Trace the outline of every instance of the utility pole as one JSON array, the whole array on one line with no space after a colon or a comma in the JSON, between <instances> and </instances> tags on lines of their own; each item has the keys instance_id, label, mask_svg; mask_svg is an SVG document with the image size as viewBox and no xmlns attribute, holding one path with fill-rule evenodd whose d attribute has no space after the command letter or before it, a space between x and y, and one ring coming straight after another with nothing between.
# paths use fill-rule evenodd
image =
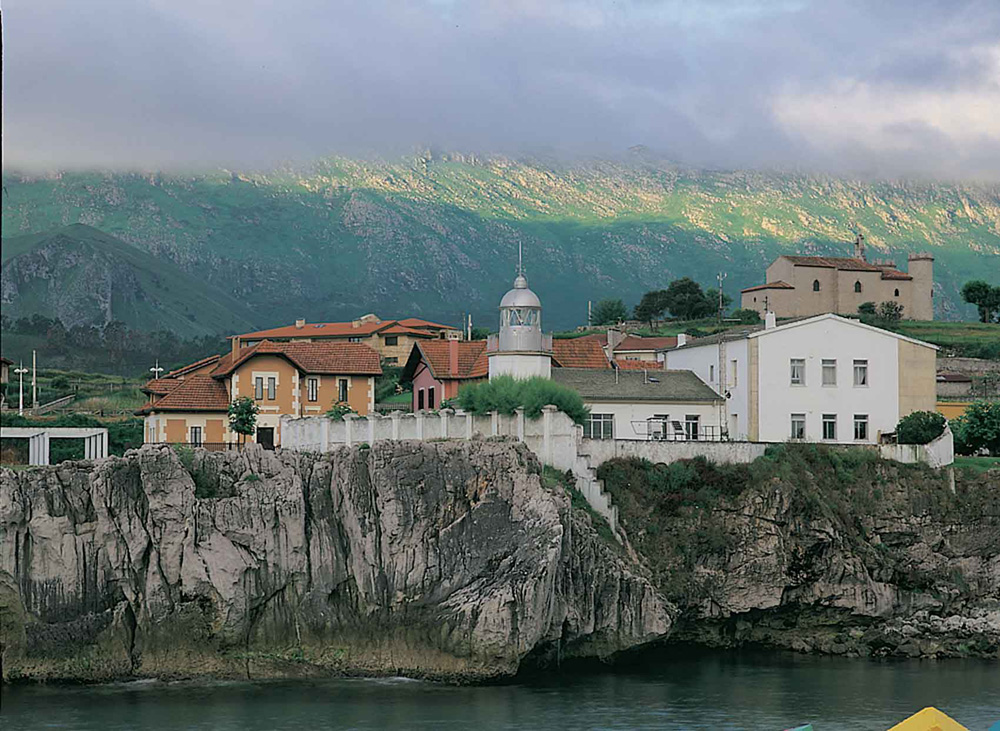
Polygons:
<instances>
[{"instance_id":1,"label":"utility pole","mask_svg":"<svg viewBox=\"0 0 1000 731\"><path fill-rule=\"evenodd\" d=\"M718 320L721 325L723 317L724 306L723 301L723 283L728 274L719 271L717 276L718 282Z\"/></svg>"},{"instance_id":2,"label":"utility pole","mask_svg":"<svg viewBox=\"0 0 1000 731\"><path fill-rule=\"evenodd\" d=\"M153 379L158 379L160 373L164 371L164 369L158 365L158 359L156 359L154 367L152 367L148 370L153 373Z\"/></svg>"},{"instance_id":3,"label":"utility pole","mask_svg":"<svg viewBox=\"0 0 1000 731\"><path fill-rule=\"evenodd\" d=\"M19 377L19 415L23 417L23 375L29 371L23 367L23 362L21 362L19 366L14 371Z\"/></svg>"},{"instance_id":4,"label":"utility pole","mask_svg":"<svg viewBox=\"0 0 1000 731\"><path fill-rule=\"evenodd\" d=\"M36 378L37 374L36 361L36 351L32 349L32 408L37 409L38 405L37 396L37 383Z\"/></svg>"},{"instance_id":5,"label":"utility pole","mask_svg":"<svg viewBox=\"0 0 1000 731\"><path fill-rule=\"evenodd\" d=\"M469 313L467 323L467 340L472 340L473 321L471 312Z\"/></svg>"},{"instance_id":6,"label":"utility pole","mask_svg":"<svg viewBox=\"0 0 1000 731\"><path fill-rule=\"evenodd\" d=\"M592 300L588 300L587 313L588 311L587 318L587 324L589 328L592 324Z\"/></svg>"}]
</instances>

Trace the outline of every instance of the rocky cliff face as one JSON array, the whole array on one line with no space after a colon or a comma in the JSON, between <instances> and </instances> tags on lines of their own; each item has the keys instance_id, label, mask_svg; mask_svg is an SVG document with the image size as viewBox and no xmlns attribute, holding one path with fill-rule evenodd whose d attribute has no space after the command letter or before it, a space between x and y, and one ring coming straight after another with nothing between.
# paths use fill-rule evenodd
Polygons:
<instances>
[{"instance_id":1,"label":"rocky cliff face","mask_svg":"<svg viewBox=\"0 0 1000 731\"><path fill-rule=\"evenodd\" d=\"M164 447L151 447L97 463L77 462L31 471L0 470L0 628L5 678L96 680L137 676L216 675L254 677L346 672L474 679L514 673L526 659L608 655L663 637L671 628L673 608L622 553L596 534L586 513L573 509L561 488L541 486L538 461L522 445L484 440L472 443L386 443L316 456L264 452L252 447L242 453L177 453Z\"/></svg>"}]
</instances>

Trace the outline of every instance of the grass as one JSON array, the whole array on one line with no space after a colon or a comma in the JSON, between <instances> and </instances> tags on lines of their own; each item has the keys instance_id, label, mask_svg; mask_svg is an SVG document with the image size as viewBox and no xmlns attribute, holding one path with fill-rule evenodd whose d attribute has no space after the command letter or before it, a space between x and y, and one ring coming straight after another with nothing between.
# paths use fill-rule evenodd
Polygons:
<instances>
[{"instance_id":1,"label":"grass","mask_svg":"<svg viewBox=\"0 0 1000 731\"><path fill-rule=\"evenodd\" d=\"M379 403L390 404L400 403L404 404L408 404L412 402L412 392L406 391L398 394L393 394L380 400Z\"/></svg>"},{"instance_id":2,"label":"grass","mask_svg":"<svg viewBox=\"0 0 1000 731\"><path fill-rule=\"evenodd\" d=\"M957 456L953 459L955 468L969 470L978 474L984 473L992 469L1000 469L1000 457L979 457Z\"/></svg>"}]
</instances>

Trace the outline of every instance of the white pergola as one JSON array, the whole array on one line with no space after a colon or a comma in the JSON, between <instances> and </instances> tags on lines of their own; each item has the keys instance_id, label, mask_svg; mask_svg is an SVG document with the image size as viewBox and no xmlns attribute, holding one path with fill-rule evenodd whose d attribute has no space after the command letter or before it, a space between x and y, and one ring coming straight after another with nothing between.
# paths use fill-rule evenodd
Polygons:
<instances>
[{"instance_id":1,"label":"white pergola","mask_svg":"<svg viewBox=\"0 0 1000 731\"><path fill-rule=\"evenodd\" d=\"M108 456L108 430L104 428L44 427L0 427L0 438L7 439L23 438L29 440L29 465L49 465L50 439L84 439L85 459L100 459Z\"/></svg>"}]
</instances>

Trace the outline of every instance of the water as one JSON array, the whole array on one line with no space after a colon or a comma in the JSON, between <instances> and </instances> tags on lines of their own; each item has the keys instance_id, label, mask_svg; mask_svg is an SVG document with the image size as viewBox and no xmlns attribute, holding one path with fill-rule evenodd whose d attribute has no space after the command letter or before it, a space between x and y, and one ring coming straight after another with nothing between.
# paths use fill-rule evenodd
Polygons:
<instances>
[{"instance_id":1,"label":"water","mask_svg":"<svg viewBox=\"0 0 1000 731\"><path fill-rule=\"evenodd\" d=\"M936 706L975 731L1000 719L1000 663L980 661L901 661L881 662L775 654L695 654L680 659L676 648L645 656L641 664L597 670L576 668L503 685L458 687L402 679L257 682L141 682L89 687L32 686L4 689L0 727L5 731L25 729L92 729L103 731L126 729L201 729L217 731L271 729L473 729L479 731L502 729L783 729L805 722L815 723L816 731L885 729L928 704Z\"/></svg>"}]
</instances>

